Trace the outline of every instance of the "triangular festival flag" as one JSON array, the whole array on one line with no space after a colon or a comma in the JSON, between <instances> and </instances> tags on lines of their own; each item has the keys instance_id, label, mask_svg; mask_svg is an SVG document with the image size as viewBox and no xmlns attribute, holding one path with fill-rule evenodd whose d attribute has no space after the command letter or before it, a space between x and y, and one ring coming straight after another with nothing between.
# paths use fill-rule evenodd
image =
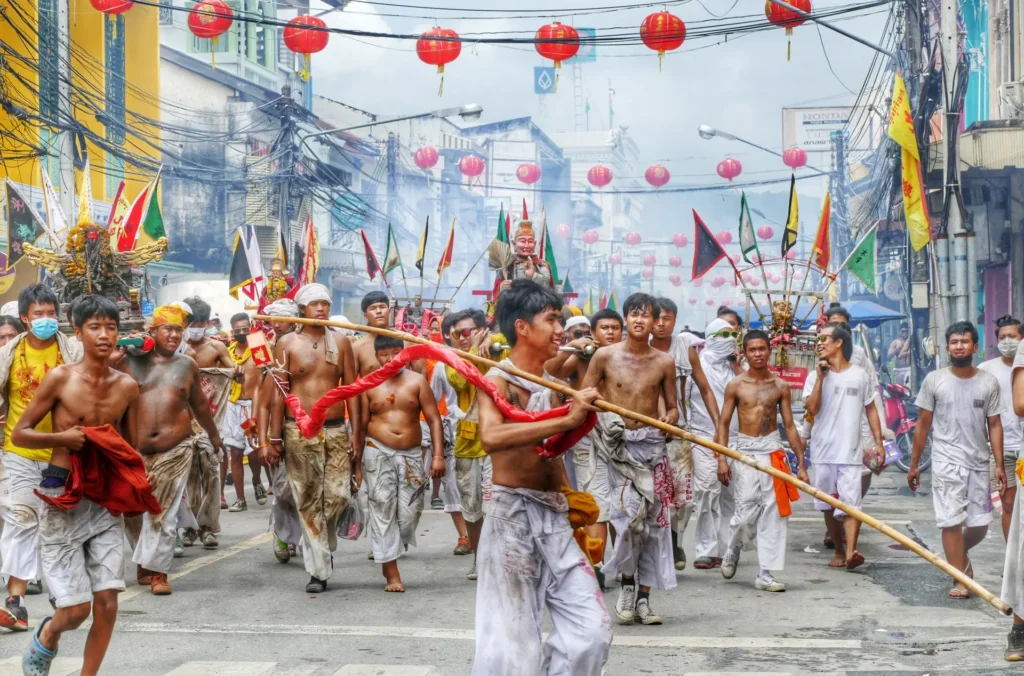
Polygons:
<instances>
[{"instance_id":1,"label":"triangular festival flag","mask_svg":"<svg viewBox=\"0 0 1024 676\"><path fill-rule=\"evenodd\" d=\"M876 235L873 228L861 241L850 256L847 268L859 281L873 293L876 293L877 286L876 281Z\"/></svg>"},{"instance_id":2,"label":"triangular festival flag","mask_svg":"<svg viewBox=\"0 0 1024 676\"><path fill-rule=\"evenodd\" d=\"M90 177L91 171L89 159L90 158L86 157L79 190L79 198L77 220L77 225L82 226L86 226L92 223L91 204L91 182Z\"/></svg>"},{"instance_id":3,"label":"triangular festival flag","mask_svg":"<svg viewBox=\"0 0 1024 676\"><path fill-rule=\"evenodd\" d=\"M700 278L715 266L718 262L727 257L725 250L709 230L695 210L693 210L695 228L694 237L694 254L691 281Z\"/></svg>"},{"instance_id":4,"label":"triangular festival flag","mask_svg":"<svg viewBox=\"0 0 1024 676\"><path fill-rule=\"evenodd\" d=\"M813 249L813 259L815 263L822 271L824 276L827 272L828 267L830 260L830 214L831 208L830 197L830 193L827 192L825 196Z\"/></svg>"},{"instance_id":5,"label":"triangular festival flag","mask_svg":"<svg viewBox=\"0 0 1024 676\"><path fill-rule=\"evenodd\" d=\"M608 299L607 308L617 312L618 310L618 305L616 293L615 291L612 291Z\"/></svg>"},{"instance_id":6,"label":"triangular festival flag","mask_svg":"<svg viewBox=\"0 0 1024 676\"><path fill-rule=\"evenodd\" d=\"M500 242L509 243L509 234L506 225L506 218L502 203L499 211L497 235L494 238Z\"/></svg>"},{"instance_id":7,"label":"triangular festival flag","mask_svg":"<svg viewBox=\"0 0 1024 676\"><path fill-rule=\"evenodd\" d=\"M593 293L592 288L588 290L587 298L582 309L583 314L589 319L592 314L594 314L594 310Z\"/></svg>"},{"instance_id":8,"label":"triangular festival flag","mask_svg":"<svg viewBox=\"0 0 1024 676\"><path fill-rule=\"evenodd\" d=\"M159 185L162 171L159 171L147 198L146 209L144 213L136 246L139 242L146 244L155 242L161 238L167 237L159 204Z\"/></svg>"},{"instance_id":9,"label":"triangular festival flag","mask_svg":"<svg viewBox=\"0 0 1024 676\"><path fill-rule=\"evenodd\" d=\"M249 225L237 228L232 251L231 265L229 271L229 292L232 297L238 300L238 291L252 285L254 280L246 250L246 245L249 234Z\"/></svg>"},{"instance_id":10,"label":"triangular festival flag","mask_svg":"<svg viewBox=\"0 0 1024 676\"><path fill-rule=\"evenodd\" d=\"M388 231L388 235L382 273L385 276L393 270L397 268L402 268L402 263L399 249L392 225L389 222Z\"/></svg>"},{"instance_id":11,"label":"triangular festival flag","mask_svg":"<svg viewBox=\"0 0 1024 676\"><path fill-rule=\"evenodd\" d=\"M453 218L452 224L448 241L443 252L438 266L437 271L439 277L443 274L444 270L451 265L454 251L454 243L455 219Z\"/></svg>"},{"instance_id":12,"label":"triangular festival flag","mask_svg":"<svg viewBox=\"0 0 1024 676\"><path fill-rule=\"evenodd\" d=\"M551 274L551 281L553 285L558 285L560 282L555 254L554 252L546 217L546 214L542 206L542 213L541 218L543 225L543 238L541 243L543 259L549 267Z\"/></svg>"},{"instance_id":13,"label":"triangular festival flag","mask_svg":"<svg viewBox=\"0 0 1024 676\"><path fill-rule=\"evenodd\" d=\"M364 245L365 260L367 273L370 280L376 279L375 276L382 270L373 251L370 243L364 230L360 230L361 237Z\"/></svg>"},{"instance_id":14,"label":"triangular festival flag","mask_svg":"<svg viewBox=\"0 0 1024 676\"><path fill-rule=\"evenodd\" d=\"M6 194L8 237L7 254L7 269L14 268L24 255L24 245L33 244L45 231L41 218L36 213L27 200L22 196L13 183L8 179L6 183Z\"/></svg>"},{"instance_id":15,"label":"triangular festival flag","mask_svg":"<svg viewBox=\"0 0 1024 676\"><path fill-rule=\"evenodd\" d=\"M419 271L422 278L424 270L424 262L426 251L429 227L429 215L426 220L419 244L415 266Z\"/></svg>"},{"instance_id":16,"label":"triangular festival flag","mask_svg":"<svg viewBox=\"0 0 1024 676\"><path fill-rule=\"evenodd\" d=\"M747 263L755 262L747 255L752 251L759 257L759 252L755 234L746 199L745 193L741 193L741 210L739 224L739 240L741 252L744 259Z\"/></svg>"},{"instance_id":17,"label":"triangular festival flag","mask_svg":"<svg viewBox=\"0 0 1024 676\"><path fill-rule=\"evenodd\" d=\"M795 173L791 179L791 187L787 220L782 238L781 247L781 256L784 260L787 253L796 244L798 235L799 213L797 194L795 187Z\"/></svg>"}]
</instances>

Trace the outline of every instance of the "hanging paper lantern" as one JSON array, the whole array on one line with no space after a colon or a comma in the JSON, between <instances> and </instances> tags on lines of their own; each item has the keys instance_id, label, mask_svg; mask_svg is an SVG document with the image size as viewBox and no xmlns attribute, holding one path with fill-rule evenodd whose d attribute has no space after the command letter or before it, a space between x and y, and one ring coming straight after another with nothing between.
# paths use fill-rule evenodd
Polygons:
<instances>
[{"instance_id":1,"label":"hanging paper lantern","mask_svg":"<svg viewBox=\"0 0 1024 676\"><path fill-rule=\"evenodd\" d=\"M682 279L680 275L676 273L672 273L674 274L669 275L669 280L672 285L676 287L680 286L682 282Z\"/></svg>"},{"instance_id":2,"label":"hanging paper lantern","mask_svg":"<svg viewBox=\"0 0 1024 676\"><path fill-rule=\"evenodd\" d=\"M417 55L425 64L437 66L437 73L442 76L439 91L439 97L443 92L443 77L445 65L457 59L461 52L461 45L458 34L453 30L439 27L435 27L421 35L416 44Z\"/></svg>"},{"instance_id":3,"label":"hanging paper lantern","mask_svg":"<svg viewBox=\"0 0 1024 676\"><path fill-rule=\"evenodd\" d=\"M458 163L459 170L464 176L471 177L479 176L484 170L485 165L483 159L475 155L466 155L461 158Z\"/></svg>"},{"instance_id":4,"label":"hanging paper lantern","mask_svg":"<svg viewBox=\"0 0 1024 676\"><path fill-rule=\"evenodd\" d=\"M283 40L286 46L293 52L303 55L303 70L298 74L303 81L309 81L310 71L310 55L322 51L328 44L329 35L326 22L319 18L311 15L299 15L289 21L283 32Z\"/></svg>"},{"instance_id":5,"label":"hanging paper lantern","mask_svg":"<svg viewBox=\"0 0 1024 676\"><path fill-rule=\"evenodd\" d=\"M645 177L648 183L658 189L666 184L670 179L670 173L664 166L655 164L649 167L645 173Z\"/></svg>"},{"instance_id":6,"label":"hanging paper lantern","mask_svg":"<svg viewBox=\"0 0 1024 676\"><path fill-rule=\"evenodd\" d=\"M680 18L666 11L649 14L640 26L640 36L645 45L658 53L659 61L659 71L661 71L663 57L665 53L679 48L684 42L686 35L686 26Z\"/></svg>"},{"instance_id":7,"label":"hanging paper lantern","mask_svg":"<svg viewBox=\"0 0 1024 676\"><path fill-rule=\"evenodd\" d=\"M563 223L558 225L555 229L555 235L562 239L568 239L572 234L572 230L571 226L565 223Z\"/></svg>"},{"instance_id":8,"label":"hanging paper lantern","mask_svg":"<svg viewBox=\"0 0 1024 676\"><path fill-rule=\"evenodd\" d=\"M697 278L692 281L692 286L698 288L702 287L703 283L703 278Z\"/></svg>"},{"instance_id":9,"label":"hanging paper lantern","mask_svg":"<svg viewBox=\"0 0 1024 676\"><path fill-rule=\"evenodd\" d=\"M614 253L608 256L608 260L610 264L615 265L621 264L622 260L622 255L618 253Z\"/></svg>"},{"instance_id":10,"label":"hanging paper lantern","mask_svg":"<svg viewBox=\"0 0 1024 676\"><path fill-rule=\"evenodd\" d=\"M744 299L739 299L736 304L741 308L746 307L746 300Z\"/></svg>"},{"instance_id":11,"label":"hanging paper lantern","mask_svg":"<svg viewBox=\"0 0 1024 676\"><path fill-rule=\"evenodd\" d=\"M726 281L723 276L719 275L712 279L711 284L714 288L719 288L725 285Z\"/></svg>"},{"instance_id":12,"label":"hanging paper lantern","mask_svg":"<svg viewBox=\"0 0 1024 676\"><path fill-rule=\"evenodd\" d=\"M757 229L756 233L759 238L763 240L770 240L774 233L774 231L769 225L763 225Z\"/></svg>"},{"instance_id":13,"label":"hanging paper lantern","mask_svg":"<svg viewBox=\"0 0 1024 676\"><path fill-rule=\"evenodd\" d=\"M789 9L767 0L765 7L765 15L769 22L776 26L785 28L787 37L791 36L793 28L800 26L806 21L805 17ZM812 10L811 0L786 0L788 4L809 14ZM787 44L787 62L791 56L791 45L788 39Z\"/></svg>"},{"instance_id":14,"label":"hanging paper lantern","mask_svg":"<svg viewBox=\"0 0 1024 676\"><path fill-rule=\"evenodd\" d=\"M587 172L588 182L595 187L602 188L608 185L612 179L612 172L608 168L601 165L596 165Z\"/></svg>"},{"instance_id":15,"label":"hanging paper lantern","mask_svg":"<svg viewBox=\"0 0 1024 676\"><path fill-rule=\"evenodd\" d=\"M730 254L729 257L731 261L735 264L738 264L740 261L740 255L738 254Z\"/></svg>"},{"instance_id":16,"label":"hanging paper lantern","mask_svg":"<svg viewBox=\"0 0 1024 676\"><path fill-rule=\"evenodd\" d=\"M680 248L688 246L688 238L684 235L680 233L675 233L672 240L674 245Z\"/></svg>"},{"instance_id":17,"label":"hanging paper lantern","mask_svg":"<svg viewBox=\"0 0 1024 676\"><path fill-rule=\"evenodd\" d=\"M644 279L649 279L653 278L654 274L654 269L650 267L647 267L642 270L642 275Z\"/></svg>"},{"instance_id":18,"label":"hanging paper lantern","mask_svg":"<svg viewBox=\"0 0 1024 676\"><path fill-rule=\"evenodd\" d=\"M592 245L596 243L599 239L599 231L595 229L591 229L584 232L582 238L585 244Z\"/></svg>"},{"instance_id":19,"label":"hanging paper lantern","mask_svg":"<svg viewBox=\"0 0 1024 676\"><path fill-rule=\"evenodd\" d=\"M743 273L742 275L742 279L745 283L749 284L754 278L750 273Z\"/></svg>"},{"instance_id":20,"label":"hanging paper lantern","mask_svg":"<svg viewBox=\"0 0 1024 676\"><path fill-rule=\"evenodd\" d=\"M676 268L680 267L682 263L682 259L678 256L673 256L669 258L669 265Z\"/></svg>"},{"instance_id":21,"label":"hanging paper lantern","mask_svg":"<svg viewBox=\"0 0 1024 676\"><path fill-rule=\"evenodd\" d=\"M643 259L644 265L649 266L653 266L656 262L656 256L652 254L646 254Z\"/></svg>"},{"instance_id":22,"label":"hanging paper lantern","mask_svg":"<svg viewBox=\"0 0 1024 676\"><path fill-rule=\"evenodd\" d=\"M805 166L807 162L807 154L803 149L797 146L794 146L784 151L783 156L784 164L794 170Z\"/></svg>"},{"instance_id":23,"label":"hanging paper lantern","mask_svg":"<svg viewBox=\"0 0 1024 676\"><path fill-rule=\"evenodd\" d=\"M523 183L529 185L538 181L541 176L541 170L539 166L533 163L525 163L518 166L516 170L516 177Z\"/></svg>"},{"instance_id":24,"label":"hanging paper lantern","mask_svg":"<svg viewBox=\"0 0 1024 676\"><path fill-rule=\"evenodd\" d=\"M626 234L625 239L626 244L630 246L636 246L640 244L642 240L640 233L636 232L630 232Z\"/></svg>"},{"instance_id":25,"label":"hanging paper lantern","mask_svg":"<svg viewBox=\"0 0 1024 676\"><path fill-rule=\"evenodd\" d=\"M758 287L760 284L760 280L754 278L750 280L749 280L748 284L754 287Z\"/></svg>"},{"instance_id":26,"label":"hanging paper lantern","mask_svg":"<svg viewBox=\"0 0 1024 676\"><path fill-rule=\"evenodd\" d=\"M689 297L688 299L688 303L692 306L696 306L699 300L695 297Z\"/></svg>"},{"instance_id":27,"label":"hanging paper lantern","mask_svg":"<svg viewBox=\"0 0 1024 676\"><path fill-rule=\"evenodd\" d=\"M732 240L732 236L731 232L727 231L723 231L716 234L716 238L719 242L723 244L729 244Z\"/></svg>"},{"instance_id":28,"label":"hanging paper lantern","mask_svg":"<svg viewBox=\"0 0 1024 676\"><path fill-rule=\"evenodd\" d=\"M131 0L90 0L92 7L97 10L108 15L116 15L124 13L131 9L134 4Z\"/></svg>"},{"instance_id":29,"label":"hanging paper lantern","mask_svg":"<svg viewBox=\"0 0 1024 676\"><path fill-rule=\"evenodd\" d=\"M796 258L797 253L795 249L790 249L786 254L785 258L788 260L792 260Z\"/></svg>"},{"instance_id":30,"label":"hanging paper lantern","mask_svg":"<svg viewBox=\"0 0 1024 676\"><path fill-rule=\"evenodd\" d=\"M779 282L781 278L776 274L773 273L768 275L768 279L774 284Z\"/></svg>"},{"instance_id":31,"label":"hanging paper lantern","mask_svg":"<svg viewBox=\"0 0 1024 676\"><path fill-rule=\"evenodd\" d=\"M556 69L561 67L561 62L572 58L578 53L580 46L580 39L579 34L573 26L553 22L538 29L535 35L535 49L542 57L552 60Z\"/></svg>"},{"instance_id":32,"label":"hanging paper lantern","mask_svg":"<svg viewBox=\"0 0 1024 676\"><path fill-rule=\"evenodd\" d=\"M803 272L799 270L798 270L796 271L795 271L793 276L795 281L799 281L803 280L804 276Z\"/></svg>"},{"instance_id":33,"label":"hanging paper lantern","mask_svg":"<svg viewBox=\"0 0 1024 676\"><path fill-rule=\"evenodd\" d=\"M716 301L712 298L707 298L705 302L705 303L708 307L712 307L716 305Z\"/></svg>"},{"instance_id":34,"label":"hanging paper lantern","mask_svg":"<svg viewBox=\"0 0 1024 676\"><path fill-rule=\"evenodd\" d=\"M733 158L726 158L717 165L717 172L719 176L731 181L742 173L742 166L740 162Z\"/></svg>"},{"instance_id":35,"label":"hanging paper lantern","mask_svg":"<svg viewBox=\"0 0 1024 676\"><path fill-rule=\"evenodd\" d=\"M229 30L233 22L233 13L231 7L223 0L201 0L192 7L187 19L187 24L191 32L200 39L210 39L212 47L211 52L211 64L215 66L215 58L219 36Z\"/></svg>"},{"instance_id":36,"label":"hanging paper lantern","mask_svg":"<svg viewBox=\"0 0 1024 676\"><path fill-rule=\"evenodd\" d=\"M430 146L425 146L418 149L414 154L414 159L415 163L422 171L433 167L437 164L439 157L438 151L434 148Z\"/></svg>"}]
</instances>

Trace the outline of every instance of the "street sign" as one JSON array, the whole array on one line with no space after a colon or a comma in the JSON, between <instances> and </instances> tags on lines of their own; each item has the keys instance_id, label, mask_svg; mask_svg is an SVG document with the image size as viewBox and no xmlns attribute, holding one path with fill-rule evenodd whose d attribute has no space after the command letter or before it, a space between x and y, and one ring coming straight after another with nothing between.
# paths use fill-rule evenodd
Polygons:
<instances>
[{"instance_id":1,"label":"street sign","mask_svg":"<svg viewBox=\"0 0 1024 676\"><path fill-rule=\"evenodd\" d=\"M144 300L141 304L141 315L148 317L153 315L155 310L155 305L152 301Z\"/></svg>"},{"instance_id":2,"label":"street sign","mask_svg":"<svg viewBox=\"0 0 1024 676\"><path fill-rule=\"evenodd\" d=\"M573 61L580 63L592 63L597 61L596 45L596 28L577 28L580 40L580 47Z\"/></svg>"},{"instance_id":3,"label":"street sign","mask_svg":"<svg viewBox=\"0 0 1024 676\"><path fill-rule=\"evenodd\" d=\"M843 130L855 112L853 107L820 107L818 108L783 108L783 149L797 146L808 152L831 151L830 132Z\"/></svg>"},{"instance_id":4,"label":"street sign","mask_svg":"<svg viewBox=\"0 0 1024 676\"><path fill-rule=\"evenodd\" d=\"M556 73L554 67L534 67L534 86L535 94L541 95L554 93Z\"/></svg>"}]
</instances>

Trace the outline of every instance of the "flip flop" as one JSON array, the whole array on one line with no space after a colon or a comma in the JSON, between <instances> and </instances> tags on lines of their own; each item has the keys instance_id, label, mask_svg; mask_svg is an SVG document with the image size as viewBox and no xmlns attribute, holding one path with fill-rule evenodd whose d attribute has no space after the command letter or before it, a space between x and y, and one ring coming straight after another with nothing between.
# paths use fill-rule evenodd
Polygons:
<instances>
[{"instance_id":1,"label":"flip flop","mask_svg":"<svg viewBox=\"0 0 1024 676\"><path fill-rule=\"evenodd\" d=\"M973 579L974 577L973 565L972 561L968 558L967 564L964 570L964 574L968 576L969 578Z\"/></svg>"},{"instance_id":2,"label":"flip flop","mask_svg":"<svg viewBox=\"0 0 1024 676\"><path fill-rule=\"evenodd\" d=\"M970 595L970 591L965 589L961 590L956 588L952 588L949 593L949 598L954 599L961 600L968 599Z\"/></svg>"},{"instance_id":3,"label":"flip flop","mask_svg":"<svg viewBox=\"0 0 1024 676\"><path fill-rule=\"evenodd\" d=\"M861 565L865 562L865 558L860 552L855 550L852 556L848 560L846 564L847 570L853 570Z\"/></svg>"}]
</instances>

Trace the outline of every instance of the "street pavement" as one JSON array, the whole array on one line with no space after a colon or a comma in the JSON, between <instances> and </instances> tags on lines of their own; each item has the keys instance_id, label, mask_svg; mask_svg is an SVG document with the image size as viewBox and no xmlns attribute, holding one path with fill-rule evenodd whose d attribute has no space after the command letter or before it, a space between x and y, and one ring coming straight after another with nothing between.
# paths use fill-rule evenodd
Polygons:
<instances>
[{"instance_id":1,"label":"street pavement","mask_svg":"<svg viewBox=\"0 0 1024 676\"><path fill-rule=\"evenodd\" d=\"M308 577L299 558L283 566L274 559L267 527L269 506L258 507L250 492L250 511L234 514L223 512L220 549L188 548L172 573L173 596L157 598L134 584L134 566L127 577L130 585L120 598L119 622L101 673L115 676L467 676L472 672L475 584L466 579L471 557L451 555L457 540L449 516L427 509L419 525L419 546L399 561L407 594L385 594L379 566L368 560L369 540L341 541L327 593L314 597L303 592ZM994 674L1023 671L1001 659L1009 620L977 598L957 602L946 597L952 583L934 567L877 532L866 528L859 547L869 562L853 573L826 567L832 552L822 547L823 525L808 496L801 497L790 520L786 568L776 576L789 586L784 594L755 592L756 557L745 551L735 578L725 582L718 571L680 571L676 590L652 592L652 606L666 621L661 627L617 626L606 673L611 676L639 674L716 676ZM941 553L927 489L910 496L903 473L892 469L876 479L864 505L867 512ZM997 514L988 538L971 553L979 583L999 593L1004 547ZM64 637L52 676L78 674L86 628ZM20 674L20 656L30 637L23 633L0 635L0 676ZM32 626L49 612L45 595L27 598ZM617 588L604 596L608 608L615 604ZM693 562L692 533L687 533L686 550Z\"/></svg>"}]
</instances>

